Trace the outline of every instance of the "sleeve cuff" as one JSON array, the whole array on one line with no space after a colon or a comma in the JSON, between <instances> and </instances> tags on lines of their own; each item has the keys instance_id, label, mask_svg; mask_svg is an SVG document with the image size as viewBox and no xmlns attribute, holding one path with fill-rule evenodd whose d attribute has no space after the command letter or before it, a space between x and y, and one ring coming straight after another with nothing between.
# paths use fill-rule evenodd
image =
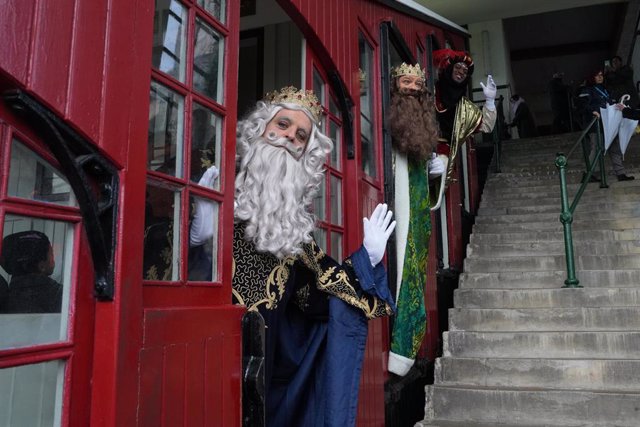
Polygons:
<instances>
[{"instance_id":1,"label":"sleeve cuff","mask_svg":"<svg viewBox=\"0 0 640 427\"><path fill-rule=\"evenodd\" d=\"M390 352L389 356L388 371L400 376L405 376L409 371L416 361L392 352Z\"/></svg>"},{"instance_id":2,"label":"sleeve cuff","mask_svg":"<svg viewBox=\"0 0 640 427\"><path fill-rule=\"evenodd\" d=\"M448 158L450 154L450 147L448 144L444 143L438 143L436 149L436 153L446 155Z\"/></svg>"},{"instance_id":3,"label":"sleeve cuff","mask_svg":"<svg viewBox=\"0 0 640 427\"><path fill-rule=\"evenodd\" d=\"M376 267L372 267L367 250L362 245L357 251L350 256L352 264L363 291L384 301L392 308L395 313L396 307L389 290L386 271L381 262Z\"/></svg>"}]
</instances>

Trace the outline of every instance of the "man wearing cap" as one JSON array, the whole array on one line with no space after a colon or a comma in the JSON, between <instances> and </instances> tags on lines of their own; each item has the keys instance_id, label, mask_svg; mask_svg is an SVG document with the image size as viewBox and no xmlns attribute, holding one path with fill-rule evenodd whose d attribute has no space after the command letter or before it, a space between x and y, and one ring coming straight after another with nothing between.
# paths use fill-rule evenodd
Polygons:
<instances>
[{"instance_id":1,"label":"man wearing cap","mask_svg":"<svg viewBox=\"0 0 640 427\"><path fill-rule=\"evenodd\" d=\"M403 377L413 365L426 330L426 315L424 301L424 288L427 276L427 260L431 231L429 179L444 173L444 163L433 153L439 138L433 98L426 89L425 74L419 64L414 65L402 64L392 69L391 82L391 99L386 119L391 133L394 177L394 209L396 216L396 291L397 311L393 328L388 370Z\"/></svg>"},{"instance_id":2,"label":"man wearing cap","mask_svg":"<svg viewBox=\"0 0 640 427\"><path fill-rule=\"evenodd\" d=\"M485 98L484 106L480 109L465 96L468 88L468 82L474 70L474 64L472 58L464 52L447 49L441 49L433 52L434 62L438 68L438 79L436 83L436 106L437 116L442 138L437 147L437 153L448 156L448 164L445 179L450 181L459 148L469 136L476 132L490 133L493 129L497 116L495 104L497 89L491 75L487 76L486 85L480 82Z\"/></svg>"},{"instance_id":3,"label":"man wearing cap","mask_svg":"<svg viewBox=\"0 0 640 427\"><path fill-rule=\"evenodd\" d=\"M234 271L232 280L234 301L260 313L265 319L265 368L266 420L268 426L354 426L357 412L358 387L367 334L367 320L392 314L395 307L386 282L386 272L381 263L387 240L396 225L386 205L379 204L370 218L364 218L364 239L361 248L341 263L326 255L313 239L315 217L310 209L324 178L324 163L334 145L320 130L321 106L312 92L288 87L268 95L237 127L237 174L235 182ZM196 208L194 223L200 233L209 234L201 221L212 222L211 216Z\"/></svg>"}]
</instances>

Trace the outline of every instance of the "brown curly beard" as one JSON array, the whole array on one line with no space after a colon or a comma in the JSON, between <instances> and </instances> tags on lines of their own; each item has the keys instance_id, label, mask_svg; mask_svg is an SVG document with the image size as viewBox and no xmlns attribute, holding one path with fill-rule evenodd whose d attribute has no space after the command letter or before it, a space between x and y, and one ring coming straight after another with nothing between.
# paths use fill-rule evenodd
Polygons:
<instances>
[{"instance_id":1,"label":"brown curly beard","mask_svg":"<svg viewBox=\"0 0 640 427\"><path fill-rule=\"evenodd\" d=\"M420 161L427 160L430 156L437 144L438 138L438 127L435 115L435 107L433 97L426 92L420 92L399 90L394 84L387 118L392 138L392 145L399 152L405 154L410 158Z\"/></svg>"}]
</instances>

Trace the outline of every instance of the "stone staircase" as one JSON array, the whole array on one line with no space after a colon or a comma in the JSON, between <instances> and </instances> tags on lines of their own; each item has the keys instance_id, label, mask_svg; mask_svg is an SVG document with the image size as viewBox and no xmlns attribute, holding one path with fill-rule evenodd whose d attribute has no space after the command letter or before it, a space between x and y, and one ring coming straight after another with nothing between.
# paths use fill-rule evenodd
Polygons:
<instances>
[{"instance_id":1,"label":"stone staircase","mask_svg":"<svg viewBox=\"0 0 640 427\"><path fill-rule=\"evenodd\" d=\"M637 176L636 181L618 182L615 176L608 176L609 188L600 188L598 183L589 184L574 215L573 232L577 276L583 289L563 289L566 272L562 226L559 221L560 205L559 179L554 163L556 151L568 152L578 134L505 142L502 174L489 174L468 248L464 268L449 316L449 330L443 336L443 356L436 360L434 385L427 386L425 416L415 427L562 426L640 426L640 173L640 137L636 136L630 143L625 159L628 172ZM578 152L570 157L568 173L570 204L577 189L581 174Z\"/></svg>"}]
</instances>

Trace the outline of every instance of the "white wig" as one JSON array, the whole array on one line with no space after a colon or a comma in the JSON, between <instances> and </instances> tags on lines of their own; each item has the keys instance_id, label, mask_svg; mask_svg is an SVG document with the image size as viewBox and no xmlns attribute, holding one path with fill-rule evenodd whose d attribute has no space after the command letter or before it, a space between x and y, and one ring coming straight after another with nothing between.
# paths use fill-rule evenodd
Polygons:
<instances>
[{"instance_id":1,"label":"white wig","mask_svg":"<svg viewBox=\"0 0 640 427\"><path fill-rule=\"evenodd\" d=\"M301 244L311 242L316 217L309 210L324 177L324 163L333 146L332 141L322 133L307 110L297 104L268 104L260 101L256 108L246 119L239 122L237 128L237 162L238 172L235 182L235 210L234 217L237 222L246 222L245 239L254 243L258 251L271 253L279 258L300 253ZM275 147L265 142L263 135L268 124L281 109L304 111L311 120L312 130L301 158L297 160L284 149Z\"/></svg>"}]
</instances>

